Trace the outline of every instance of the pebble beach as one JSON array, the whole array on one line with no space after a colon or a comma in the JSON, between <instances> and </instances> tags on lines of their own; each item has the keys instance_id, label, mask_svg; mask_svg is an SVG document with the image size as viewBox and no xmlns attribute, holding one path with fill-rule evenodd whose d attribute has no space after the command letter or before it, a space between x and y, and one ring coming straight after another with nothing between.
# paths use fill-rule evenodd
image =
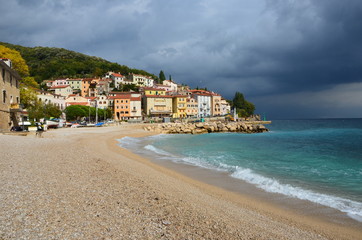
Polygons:
<instances>
[{"instance_id":1,"label":"pebble beach","mask_svg":"<svg viewBox=\"0 0 362 240\"><path fill-rule=\"evenodd\" d=\"M302 216L241 194L235 193L191 179L171 170L153 163L118 146L116 140L125 136L140 137L156 133L145 131L142 125L126 125L95 128L68 128L46 131L42 138L35 137L35 133L30 133L26 136L0 135L0 239L362 239L362 229L335 224L316 218Z\"/></svg>"}]
</instances>

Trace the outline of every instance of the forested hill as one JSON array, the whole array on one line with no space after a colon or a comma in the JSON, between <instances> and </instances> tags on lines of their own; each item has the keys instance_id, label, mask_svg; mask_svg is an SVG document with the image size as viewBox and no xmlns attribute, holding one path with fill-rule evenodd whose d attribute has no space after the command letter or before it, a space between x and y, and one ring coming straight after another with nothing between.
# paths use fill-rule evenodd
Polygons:
<instances>
[{"instance_id":1,"label":"forested hill","mask_svg":"<svg viewBox=\"0 0 362 240\"><path fill-rule=\"evenodd\" d=\"M18 45L14 45L9 43L0 42L0 44L12 49L18 50L29 66L30 74L39 84L42 80L60 78L76 78L99 77L109 71L119 72L124 75L131 73L146 75L156 78L157 77L143 70L129 68L129 67L117 63L113 63L98 57L90 56L80 53L61 48L39 47L26 47Z\"/></svg>"}]
</instances>

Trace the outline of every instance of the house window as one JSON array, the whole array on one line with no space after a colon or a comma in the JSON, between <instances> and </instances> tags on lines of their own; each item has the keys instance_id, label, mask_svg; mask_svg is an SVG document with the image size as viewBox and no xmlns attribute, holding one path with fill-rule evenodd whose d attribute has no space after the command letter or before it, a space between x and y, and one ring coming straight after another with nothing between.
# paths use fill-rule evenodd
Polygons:
<instances>
[{"instance_id":1,"label":"house window","mask_svg":"<svg viewBox=\"0 0 362 240\"><path fill-rule=\"evenodd\" d=\"M5 81L5 69L2 69L2 76L4 83Z\"/></svg>"},{"instance_id":2,"label":"house window","mask_svg":"<svg viewBox=\"0 0 362 240\"><path fill-rule=\"evenodd\" d=\"M3 90L3 103L6 103L6 90Z\"/></svg>"}]
</instances>

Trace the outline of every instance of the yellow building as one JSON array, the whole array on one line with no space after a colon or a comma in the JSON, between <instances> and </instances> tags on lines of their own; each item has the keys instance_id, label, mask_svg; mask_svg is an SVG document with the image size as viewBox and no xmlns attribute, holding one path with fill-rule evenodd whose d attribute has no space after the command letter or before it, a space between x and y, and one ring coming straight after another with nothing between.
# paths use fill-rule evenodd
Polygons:
<instances>
[{"instance_id":1,"label":"yellow building","mask_svg":"<svg viewBox=\"0 0 362 240\"><path fill-rule=\"evenodd\" d=\"M173 97L173 118L186 118L187 114L186 115L187 100L187 96L185 95L176 95L174 96Z\"/></svg>"},{"instance_id":2,"label":"yellow building","mask_svg":"<svg viewBox=\"0 0 362 240\"><path fill-rule=\"evenodd\" d=\"M151 88L145 87L141 89L144 91L144 95L158 95L156 96L160 95L162 96L166 95L166 91L165 89Z\"/></svg>"},{"instance_id":3,"label":"yellow building","mask_svg":"<svg viewBox=\"0 0 362 240\"><path fill-rule=\"evenodd\" d=\"M221 95L214 93L212 95L212 116L220 116L222 111L221 106Z\"/></svg>"},{"instance_id":4,"label":"yellow building","mask_svg":"<svg viewBox=\"0 0 362 240\"><path fill-rule=\"evenodd\" d=\"M151 117L169 117L171 116L173 111L172 109L173 105L172 96L164 95L144 95L143 98L143 102L144 110L145 114Z\"/></svg>"}]
</instances>

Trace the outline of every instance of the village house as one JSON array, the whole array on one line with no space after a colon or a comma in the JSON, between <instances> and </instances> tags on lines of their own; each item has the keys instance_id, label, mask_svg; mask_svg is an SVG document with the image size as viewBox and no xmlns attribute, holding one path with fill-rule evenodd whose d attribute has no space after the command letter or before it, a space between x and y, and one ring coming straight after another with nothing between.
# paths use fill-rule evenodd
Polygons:
<instances>
[{"instance_id":1,"label":"village house","mask_svg":"<svg viewBox=\"0 0 362 240\"><path fill-rule=\"evenodd\" d=\"M223 116L230 113L231 111L231 107L229 103L224 99L222 98L220 102L221 108L221 113L219 113Z\"/></svg>"},{"instance_id":2,"label":"village house","mask_svg":"<svg viewBox=\"0 0 362 240\"><path fill-rule=\"evenodd\" d=\"M51 87L66 86L70 85L69 84L69 83L68 79L57 79L53 81L52 80L52 85Z\"/></svg>"},{"instance_id":3,"label":"village house","mask_svg":"<svg viewBox=\"0 0 362 240\"><path fill-rule=\"evenodd\" d=\"M52 87L53 85L54 80L43 80L42 83L42 85L44 85L48 88Z\"/></svg>"},{"instance_id":4,"label":"village house","mask_svg":"<svg viewBox=\"0 0 362 240\"><path fill-rule=\"evenodd\" d=\"M0 59L0 89L1 93L0 98L1 96L0 103L0 130L9 130L12 126L18 127L17 115L21 112L20 103L20 99L19 82L21 78L16 71L11 68L12 64L10 59Z\"/></svg>"},{"instance_id":5,"label":"village house","mask_svg":"<svg viewBox=\"0 0 362 240\"><path fill-rule=\"evenodd\" d=\"M169 117L172 115L173 111L173 101L172 99L173 97L169 95L165 95L165 91L163 89L160 93L159 89L155 90L147 89L145 93L142 98L143 108L144 113L149 116L152 117ZM146 94L148 93L158 93L156 94Z\"/></svg>"},{"instance_id":6,"label":"village house","mask_svg":"<svg viewBox=\"0 0 362 240\"><path fill-rule=\"evenodd\" d=\"M171 89L173 89L169 86L161 84L154 84L153 88L160 89L162 89L166 91L167 92L172 92Z\"/></svg>"},{"instance_id":7,"label":"village house","mask_svg":"<svg viewBox=\"0 0 362 240\"><path fill-rule=\"evenodd\" d=\"M112 73L111 75L110 73L110 78L111 78L114 84L114 88L120 89L119 88L119 86L122 84L126 84L129 82L125 83L125 81L126 77L119 73Z\"/></svg>"},{"instance_id":8,"label":"village house","mask_svg":"<svg viewBox=\"0 0 362 240\"><path fill-rule=\"evenodd\" d=\"M72 88L68 85L63 85L59 86L54 86L49 89L50 92L53 92L53 94L60 95L66 97L70 96L69 95L73 94L73 92Z\"/></svg>"},{"instance_id":9,"label":"village house","mask_svg":"<svg viewBox=\"0 0 362 240\"><path fill-rule=\"evenodd\" d=\"M90 105L90 100L86 98L75 94L72 94L68 96L65 101L66 102L66 106L77 105L91 106Z\"/></svg>"},{"instance_id":10,"label":"village house","mask_svg":"<svg viewBox=\"0 0 362 240\"><path fill-rule=\"evenodd\" d=\"M81 92L82 80L80 79L67 79L70 87L72 88L73 92L73 94L76 94Z\"/></svg>"},{"instance_id":11,"label":"village house","mask_svg":"<svg viewBox=\"0 0 362 240\"><path fill-rule=\"evenodd\" d=\"M186 110L187 106L187 96L185 95L174 95L173 98L173 118L186 118L187 116Z\"/></svg>"},{"instance_id":12,"label":"village house","mask_svg":"<svg viewBox=\"0 0 362 240\"><path fill-rule=\"evenodd\" d=\"M146 87L142 87L141 89L140 87L140 91L144 94L142 95L166 95L166 90L161 88Z\"/></svg>"},{"instance_id":13,"label":"village house","mask_svg":"<svg viewBox=\"0 0 362 240\"><path fill-rule=\"evenodd\" d=\"M198 115L198 105L197 100L191 97L189 98L187 98L187 104L186 111L187 117L197 117Z\"/></svg>"},{"instance_id":14,"label":"village house","mask_svg":"<svg viewBox=\"0 0 362 240\"><path fill-rule=\"evenodd\" d=\"M212 113L212 98L211 100L212 95L210 92L203 90L190 90L192 93L192 97L195 98L198 103L198 117L210 117Z\"/></svg>"},{"instance_id":15,"label":"village house","mask_svg":"<svg viewBox=\"0 0 362 240\"><path fill-rule=\"evenodd\" d=\"M129 79L131 83L137 85L135 86L144 87L153 87L154 83L154 81L151 77L147 76L139 75L140 74L136 74L130 73L127 78Z\"/></svg>"},{"instance_id":16,"label":"village house","mask_svg":"<svg viewBox=\"0 0 362 240\"><path fill-rule=\"evenodd\" d=\"M131 96L130 110L131 110L130 114L130 118L133 119L142 119L142 109L141 98L141 94L137 93L132 93Z\"/></svg>"},{"instance_id":17,"label":"village house","mask_svg":"<svg viewBox=\"0 0 362 240\"><path fill-rule=\"evenodd\" d=\"M164 85L169 87L169 90L166 91L177 92L178 88L178 85L174 82L171 80L165 80L161 83Z\"/></svg>"},{"instance_id":18,"label":"village house","mask_svg":"<svg viewBox=\"0 0 362 240\"><path fill-rule=\"evenodd\" d=\"M111 80L105 79L100 79L96 87L97 89L97 93L101 95L106 95L111 91L110 86Z\"/></svg>"},{"instance_id":19,"label":"village house","mask_svg":"<svg viewBox=\"0 0 362 240\"><path fill-rule=\"evenodd\" d=\"M97 96L98 92L97 91L97 87L96 87L100 79L88 78L84 78L83 80L82 78L81 89L81 96L86 97L93 97Z\"/></svg>"},{"instance_id":20,"label":"village house","mask_svg":"<svg viewBox=\"0 0 362 240\"><path fill-rule=\"evenodd\" d=\"M114 118L116 120L142 119L141 104L141 95L138 93L132 93L128 92L126 93L122 92L118 92L118 93L112 92L112 96L108 97L113 100Z\"/></svg>"},{"instance_id":21,"label":"village house","mask_svg":"<svg viewBox=\"0 0 362 240\"><path fill-rule=\"evenodd\" d=\"M90 106L95 108L96 106L97 108L97 97L85 97L88 101Z\"/></svg>"},{"instance_id":22,"label":"village house","mask_svg":"<svg viewBox=\"0 0 362 240\"><path fill-rule=\"evenodd\" d=\"M52 104L57 107L62 111L65 109L66 105L66 100L65 102L66 97L64 96L55 94L50 92L44 91L36 90L38 100L44 104Z\"/></svg>"},{"instance_id":23,"label":"village house","mask_svg":"<svg viewBox=\"0 0 362 240\"><path fill-rule=\"evenodd\" d=\"M214 116L220 116L221 114L221 95L214 93L211 94L212 100L212 111L211 115Z\"/></svg>"},{"instance_id":24,"label":"village house","mask_svg":"<svg viewBox=\"0 0 362 240\"><path fill-rule=\"evenodd\" d=\"M105 95L98 95L96 98L96 106L101 109L107 109L109 106L109 101L107 96Z\"/></svg>"}]
</instances>

